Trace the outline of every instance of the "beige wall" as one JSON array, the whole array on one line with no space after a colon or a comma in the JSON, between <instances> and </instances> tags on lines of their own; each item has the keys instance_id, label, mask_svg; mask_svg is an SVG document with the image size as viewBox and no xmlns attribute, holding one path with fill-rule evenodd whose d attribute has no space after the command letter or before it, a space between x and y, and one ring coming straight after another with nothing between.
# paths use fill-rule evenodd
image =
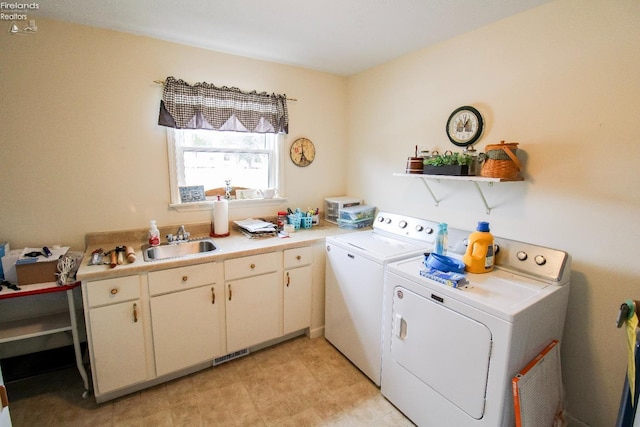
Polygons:
<instances>
[{"instance_id":1,"label":"beige wall","mask_svg":"<svg viewBox=\"0 0 640 427\"><path fill-rule=\"evenodd\" d=\"M156 124L162 89L152 81L172 75L190 82L206 81L219 85L235 86L242 89L284 93L299 100L289 103L290 131L286 139L285 185L290 207L320 207L324 197L344 193L344 156L337 156L346 144L346 78L299 68L259 61L117 32L38 19L38 34L24 35L0 34L0 98L0 169L2 178L0 210L0 241L8 240L13 248L57 243L83 249L85 232L145 228L151 218L161 225L210 221L210 212L176 212L168 207L170 199L168 180L165 129ZM315 162L307 168L298 168L288 160L288 148L293 140L304 135L316 144L318 153ZM230 209L230 218L253 215L276 215L278 205L255 210Z\"/></svg>"},{"instance_id":2,"label":"beige wall","mask_svg":"<svg viewBox=\"0 0 640 427\"><path fill-rule=\"evenodd\" d=\"M640 237L640 196L638 170L640 147L636 124L640 115L640 2L635 0L607 1L560 0L418 52L352 77L349 82L350 124L347 190L380 208L448 222L451 226L472 229L480 219L489 221L494 234L566 250L574 257L570 299L563 346L563 368L569 409L575 417L595 426L614 425L626 366L625 335L613 325L620 305L627 298L640 299L640 267L635 254ZM487 126L478 148L505 140L519 142L525 164L525 182L483 186L488 202L494 209L487 215L474 188L468 183L444 182L431 185L442 202L436 208L421 181L391 175L402 171L416 144L440 151L457 148L448 142L444 129L449 114L460 105L474 105L483 113Z\"/></svg>"},{"instance_id":3,"label":"beige wall","mask_svg":"<svg viewBox=\"0 0 640 427\"><path fill-rule=\"evenodd\" d=\"M191 82L202 81L287 94L300 100L290 104L291 127L286 146L302 135L314 140L319 154L313 165L300 170L287 161L285 173L289 207L321 205L322 197L350 192L383 209L447 222L456 227L473 228L478 220L489 220L496 235L563 249L573 256L572 286L563 347L563 367L569 410L576 418L594 426L614 424L626 364L624 334L613 326L618 307L627 298L639 298L640 269L633 254L640 237L640 194L636 169L640 159L640 146L636 133L640 87L640 3L635 0L559 0L349 78L350 79L109 31L39 19L37 34L26 36L0 35L0 177L0 240L10 240L12 248L52 241L82 249L85 232L147 227L149 218L165 224L207 221L209 212L178 213L168 208L169 198L165 130L156 125L160 88L151 81L173 75ZM462 183L437 183L432 186L442 201L436 209L421 183L391 175L402 171L416 144L442 150L455 148L447 142L443 126L452 109L470 103L481 110L488 125L479 147L505 140L519 142L527 181L484 187L492 212L487 216L473 187Z\"/></svg>"}]
</instances>

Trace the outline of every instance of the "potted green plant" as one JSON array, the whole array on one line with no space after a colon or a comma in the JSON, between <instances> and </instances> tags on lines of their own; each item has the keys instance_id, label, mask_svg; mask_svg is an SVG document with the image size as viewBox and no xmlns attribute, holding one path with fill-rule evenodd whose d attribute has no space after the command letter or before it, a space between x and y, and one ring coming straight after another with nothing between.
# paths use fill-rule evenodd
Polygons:
<instances>
[{"instance_id":1,"label":"potted green plant","mask_svg":"<svg viewBox=\"0 0 640 427\"><path fill-rule=\"evenodd\" d=\"M450 175L463 176L469 174L469 165L471 164L472 160L471 156L463 153L453 153L448 151L441 155L435 155L423 161L423 173L431 175Z\"/></svg>"}]
</instances>

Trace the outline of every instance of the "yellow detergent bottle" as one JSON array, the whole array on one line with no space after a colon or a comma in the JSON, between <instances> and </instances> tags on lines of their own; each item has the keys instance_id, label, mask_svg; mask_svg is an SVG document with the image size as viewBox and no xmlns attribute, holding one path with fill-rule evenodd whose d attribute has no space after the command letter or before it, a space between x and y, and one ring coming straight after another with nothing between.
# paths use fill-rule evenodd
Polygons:
<instances>
[{"instance_id":1,"label":"yellow detergent bottle","mask_svg":"<svg viewBox=\"0 0 640 427\"><path fill-rule=\"evenodd\" d=\"M494 239L489 229L489 222L478 222L477 231L470 234L467 250L463 258L466 271L472 273L484 273L492 271L494 267Z\"/></svg>"}]
</instances>

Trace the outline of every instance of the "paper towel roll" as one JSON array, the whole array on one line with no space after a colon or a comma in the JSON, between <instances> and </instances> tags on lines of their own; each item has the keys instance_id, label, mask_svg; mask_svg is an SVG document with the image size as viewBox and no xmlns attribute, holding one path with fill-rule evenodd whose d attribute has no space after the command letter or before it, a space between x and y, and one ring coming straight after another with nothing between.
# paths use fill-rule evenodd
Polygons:
<instances>
[{"instance_id":1,"label":"paper towel roll","mask_svg":"<svg viewBox=\"0 0 640 427\"><path fill-rule=\"evenodd\" d=\"M228 208L228 203L226 199L219 199L213 202L213 237L220 237L229 235Z\"/></svg>"}]
</instances>

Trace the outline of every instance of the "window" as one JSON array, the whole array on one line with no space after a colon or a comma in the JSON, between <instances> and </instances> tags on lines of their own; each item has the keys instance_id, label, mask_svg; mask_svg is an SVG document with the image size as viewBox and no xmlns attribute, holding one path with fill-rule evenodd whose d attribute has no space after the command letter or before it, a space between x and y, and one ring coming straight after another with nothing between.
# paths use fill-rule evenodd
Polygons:
<instances>
[{"instance_id":1,"label":"window","mask_svg":"<svg viewBox=\"0 0 640 427\"><path fill-rule=\"evenodd\" d=\"M281 160L283 139L283 135L279 134L202 130L183 130L168 128L167 133L170 167L171 194L172 204L179 204L180 200L178 187L203 185L205 190L224 187L226 180L231 180L231 187L239 187L261 189L281 187ZM279 194L283 193L281 188Z\"/></svg>"}]
</instances>

